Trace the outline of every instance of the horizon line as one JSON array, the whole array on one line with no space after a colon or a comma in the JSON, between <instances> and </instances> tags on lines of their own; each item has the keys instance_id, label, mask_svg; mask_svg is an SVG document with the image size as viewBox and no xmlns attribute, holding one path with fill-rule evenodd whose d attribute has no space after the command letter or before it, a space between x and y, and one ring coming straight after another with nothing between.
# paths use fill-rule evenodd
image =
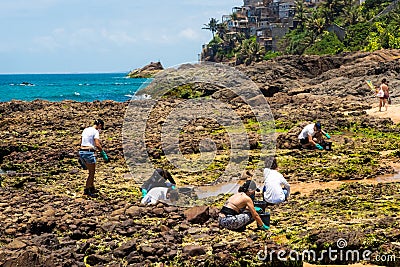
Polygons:
<instances>
[{"instance_id":1,"label":"horizon line","mask_svg":"<svg viewBox=\"0 0 400 267\"><path fill-rule=\"evenodd\" d=\"M130 71L103 71L99 72L29 72L23 73L25 72L5 73L0 73L0 75L23 75L30 74L28 75L46 74L103 74L122 73L127 73L127 75Z\"/></svg>"}]
</instances>

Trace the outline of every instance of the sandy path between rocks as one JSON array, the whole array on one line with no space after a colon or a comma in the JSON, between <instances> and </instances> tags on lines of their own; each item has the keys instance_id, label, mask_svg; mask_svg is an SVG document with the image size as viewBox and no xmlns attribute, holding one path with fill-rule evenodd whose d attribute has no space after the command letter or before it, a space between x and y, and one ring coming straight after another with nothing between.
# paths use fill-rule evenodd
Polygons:
<instances>
[{"instance_id":1,"label":"sandy path between rocks","mask_svg":"<svg viewBox=\"0 0 400 267\"><path fill-rule=\"evenodd\" d=\"M306 182L290 183L292 193L298 192L304 195L309 195L313 190L320 189L322 190L327 189L335 189L343 184L348 183L357 182L369 184L385 183L392 182L400 182L400 163L394 163L390 165L395 169L395 174L389 174L381 175L377 177L368 179L356 180L345 180L339 181L319 182L318 181L312 182Z\"/></svg>"},{"instance_id":2,"label":"sandy path between rocks","mask_svg":"<svg viewBox=\"0 0 400 267\"><path fill-rule=\"evenodd\" d=\"M383 111L379 112L379 100L377 100L377 103L372 105L374 107L366 111L368 115L369 114L370 116L382 118L391 118L394 123L396 124L400 122L400 104L396 104L388 105L388 109L389 110L385 111L385 108L380 109Z\"/></svg>"},{"instance_id":3,"label":"sandy path between rocks","mask_svg":"<svg viewBox=\"0 0 400 267\"><path fill-rule=\"evenodd\" d=\"M304 184L298 183L300 184L293 184L291 185L293 192L299 191L303 194L309 194L315 189L324 189L329 188L333 189L336 188L342 184L351 181L330 181L332 182L319 183L321 182L316 182ZM371 116L382 118L391 118L394 123L396 124L400 122L400 104L390 105L388 106L388 110L386 111L379 112L379 104L375 104L377 105L373 105L373 108L365 111ZM369 265L371 264L364 265L360 263L359 264L345 265L315 265L304 263L302 267L341 267L345 266L350 267L378 267L378 265ZM359 182L372 183L385 182L384 180L380 181L376 179L367 179L363 180L359 180ZM381 109L384 110L384 108Z\"/></svg>"}]
</instances>

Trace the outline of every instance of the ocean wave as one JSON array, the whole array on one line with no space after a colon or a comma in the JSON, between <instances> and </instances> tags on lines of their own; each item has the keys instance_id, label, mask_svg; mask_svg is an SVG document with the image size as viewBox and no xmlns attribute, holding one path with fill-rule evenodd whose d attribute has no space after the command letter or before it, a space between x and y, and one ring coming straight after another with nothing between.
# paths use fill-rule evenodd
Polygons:
<instances>
[{"instance_id":1,"label":"ocean wave","mask_svg":"<svg viewBox=\"0 0 400 267\"><path fill-rule=\"evenodd\" d=\"M132 96L132 100L142 100L151 99L151 95L145 94L141 95L134 95Z\"/></svg>"},{"instance_id":2,"label":"ocean wave","mask_svg":"<svg viewBox=\"0 0 400 267\"><path fill-rule=\"evenodd\" d=\"M18 85L20 86L34 86L36 85L28 82L23 82Z\"/></svg>"}]
</instances>

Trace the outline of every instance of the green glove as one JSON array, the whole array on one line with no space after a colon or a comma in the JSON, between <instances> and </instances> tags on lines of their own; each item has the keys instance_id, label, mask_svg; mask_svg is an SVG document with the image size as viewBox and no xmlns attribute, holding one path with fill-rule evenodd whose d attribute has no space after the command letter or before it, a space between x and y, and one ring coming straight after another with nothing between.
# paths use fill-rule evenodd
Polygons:
<instances>
[{"instance_id":1,"label":"green glove","mask_svg":"<svg viewBox=\"0 0 400 267\"><path fill-rule=\"evenodd\" d=\"M177 188L175 187L177 186L173 185L170 187L174 190Z\"/></svg>"},{"instance_id":2,"label":"green glove","mask_svg":"<svg viewBox=\"0 0 400 267\"><path fill-rule=\"evenodd\" d=\"M332 137L327 133L325 133L325 136L329 139Z\"/></svg>"},{"instance_id":3,"label":"green glove","mask_svg":"<svg viewBox=\"0 0 400 267\"><path fill-rule=\"evenodd\" d=\"M255 209L257 213L259 213L263 212L263 209L260 207L255 206Z\"/></svg>"},{"instance_id":4,"label":"green glove","mask_svg":"<svg viewBox=\"0 0 400 267\"><path fill-rule=\"evenodd\" d=\"M105 151L103 149L100 153L102 157L104 160L104 161L108 162L109 160L109 159Z\"/></svg>"},{"instance_id":5,"label":"green glove","mask_svg":"<svg viewBox=\"0 0 400 267\"><path fill-rule=\"evenodd\" d=\"M320 144L316 144L316 148L320 150L323 150L323 148Z\"/></svg>"},{"instance_id":6,"label":"green glove","mask_svg":"<svg viewBox=\"0 0 400 267\"><path fill-rule=\"evenodd\" d=\"M145 197L147 194L147 190L146 189L142 189L141 191L142 193L142 197Z\"/></svg>"},{"instance_id":7,"label":"green glove","mask_svg":"<svg viewBox=\"0 0 400 267\"><path fill-rule=\"evenodd\" d=\"M265 230L269 230L270 228L270 227L264 224L263 224L261 228L261 229Z\"/></svg>"}]
</instances>

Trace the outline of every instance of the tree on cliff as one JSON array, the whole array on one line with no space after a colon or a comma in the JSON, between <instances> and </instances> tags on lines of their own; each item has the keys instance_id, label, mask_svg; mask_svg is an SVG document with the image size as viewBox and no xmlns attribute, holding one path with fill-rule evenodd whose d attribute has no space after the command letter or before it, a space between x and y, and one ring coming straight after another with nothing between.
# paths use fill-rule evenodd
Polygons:
<instances>
[{"instance_id":1,"label":"tree on cliff","mask_svg":"<svg viewBox=\"0 0 400 267\"><path fill-rule=\"evenodd\" d=\"M202 29L209 30L212 32L213 40L214 38L215 32L217 32L218 28L218 20L214 18L211 18L208 24L204 24L205 28L204 26Z\"/></svg>"},{"instance_id":2,"label":"tree on cliff","mask_svg":"<svg viewBox=\"0 0 400 267\"><path fill-rule=\"evenodd\" d=\"M213 39L202 53L203 59L218 62L230 60L236 55L236 64L249 64L262 58L271 58L281 53L290 54L315 54L319 55L336 54L345 51L373 51L384 48L400 49L400 15L399 0L367 0L360 6L356 0L327 0L314 7L306 6L302 0L296 0L296 9L295 18L297 22L297 28L291 29L278 43L277 51L269 51L269 55L265 54L266 47L262 47L258 41L249 41L256 36L247 37L244 32L238 32L235 25L240 16L236 13L231 14L233 25L229 28L231 32L227 32L225 23L219 24L217 20L212 18L208 24L203 28L212 31ZM216 31L219 36L213 36Z\"/></svg>"}]
</instances>

